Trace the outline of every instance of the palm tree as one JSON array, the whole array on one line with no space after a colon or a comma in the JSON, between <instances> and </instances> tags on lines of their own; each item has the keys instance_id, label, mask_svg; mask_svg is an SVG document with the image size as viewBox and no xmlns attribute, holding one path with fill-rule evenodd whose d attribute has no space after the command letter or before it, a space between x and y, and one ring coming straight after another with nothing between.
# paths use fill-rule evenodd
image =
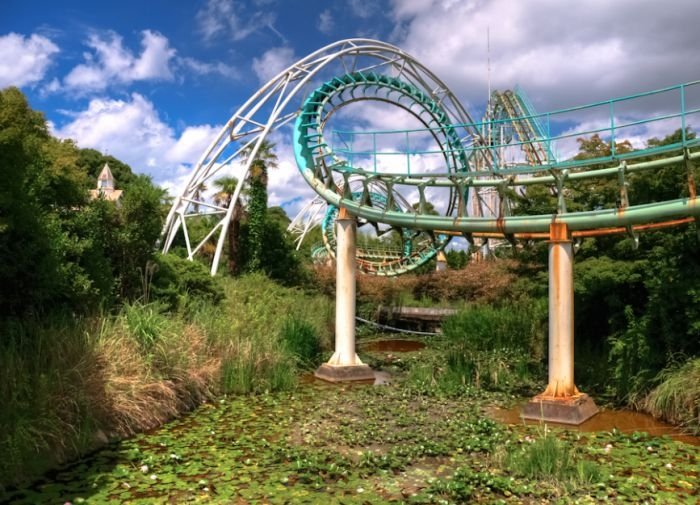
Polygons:
<instances>
[{"instance_id":1,"label":"palm tree","mask_svg":"<svg viewBox=\"0 0 700 505\"><path fill-rule=\"evenodd\" d=\"M250 177L251 181L259 179L266 191L268 180L267 169L271 168L274 169L278 168L278 158L274 150L276 146L274 143L267 140L263 140L251 164ZM247 163L252 152L252 145L242 152L242 159L243 163Z\"/></svg>"},{"instance_id":2,"label":"palm tree","mask_svg":"<svg viewBox=\"0 0 700 505\"><path fill-rule=\"evenodd\" d=\"M266 222L267 202L268 168L278 168L278 159L274 150L275 144L263 139L257 152L251 162L249 179L250 189L249 218L250 251L248 268L252 271L259 270L262 266L262 260L264 245L264 237ZM243 162L249 162L252 152L252 146L242 152Z\"/></svg>"},{"instance_id":3,"label":"palm tree","mask_svg":"<svg viewBox=\"0 0 700 505\"><path fill-rule=\"evenodd\" d=\"M240 270L240 233L241 221L244 213L240 198L235 203L228 229L227 237L228 241L228 270L231 275L237 275ZM227 209L230 207L232 198L239 182L237 178L230 176L225 176L214 181L215 187L219 190L214 196L214 202L218 205Z\"/></svg>"},{"instance_id":4,"label":"palm tree","mask_svg":"<svg viewBox=\"0 0 700 505\"><path fill-rule=\"evenodd\" d=\"M199 204L202 200L202 195L206 192L208 188L207 189L206 183L202 182L196 188L193 194L193 199L196 201L193 204L193 211L197 214L199 211L200 206Z\"/></svg>"}]
</instances>

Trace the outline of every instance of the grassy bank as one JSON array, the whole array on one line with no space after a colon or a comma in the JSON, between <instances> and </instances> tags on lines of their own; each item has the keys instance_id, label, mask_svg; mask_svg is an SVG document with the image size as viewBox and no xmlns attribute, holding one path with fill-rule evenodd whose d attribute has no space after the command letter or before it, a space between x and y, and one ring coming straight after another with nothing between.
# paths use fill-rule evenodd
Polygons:
<instances>
[{"instance_id":1,"label":"grassy bank","mask_svg":"<svg viewBox=\"0 0 700 505\"><path fill-rule=\"evenodd\" d=\"M34 477L54 464L74 457L110 439L126 436L155 427L219 393L246 393L278 390L293 387L299 368L310 365L309 350L328 345L332 306L326 297L308 295L296 289L283 288L261 275L253 275L222 282L226 298L218 304L198 300L184 301L178 310L169 310L159 303L125 305L117 314L92 318L54 317L40 321L26 320L4 323L0 345L0 436L0 483L5 485Z\"/></svg>"}]
</instances>

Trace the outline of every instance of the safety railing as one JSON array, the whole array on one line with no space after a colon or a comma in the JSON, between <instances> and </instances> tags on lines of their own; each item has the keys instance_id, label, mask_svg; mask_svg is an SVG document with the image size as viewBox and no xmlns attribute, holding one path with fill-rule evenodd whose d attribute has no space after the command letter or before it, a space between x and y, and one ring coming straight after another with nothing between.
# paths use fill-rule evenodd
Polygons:
<instances>
[{"instance_id":1,"label":"safety railing","mask_svg":"<svg viewBox=\"0 0 700 505\"><path fill-rule=\"evenodd\" d=\"M498 176L598 164L697 146L700 140L688 134L689 129L700 125L700 80L624 97L549 112L496 120L450 125L458 132L482 131L485 127L493 129L511 126L518 122L529 121L543 134L543 138L536 140L545 143L550 153L567 154L561 144L570 143L569 155L557 161L552 155L546 163L534 166L523 163L519 166L491 163L490 170ZM439 127L374 131L333 130L331 148L335 154L347 161L347 165L339 170L358 170L379 175L422 177L448 176L447 172L434 171L421 173L412 166L418 157L456 155L466 151L471 159L493 149L520 147L533 143L533 139L515 139L508 143L492 143L488 146L484 139L478 139L467 146L425 146L427 134L445 131L443 125ZM632 152L619 152L617 143L644 134L644 130L658 135L660 131L668 135L680 130L679 141L660 145L637 146ZM575 140L589 138L595 134L608 145L609 153L581 160L573 159ZM619 106L649 98L663 102L651 104L659 111L646 116L618 113ZM392 157L390 172L379 170L381 157ZM573 123L592 125L574 130L567 126ZM697 103L689 107L688 96L695 93ZM528 98L521 94L521 99L528 105ZM391 137L398 139L393 142L386 141ZM594 114L603 110L604 114ZM675 93L677 97L668 98Z\"/></svg>"}]
</instances>

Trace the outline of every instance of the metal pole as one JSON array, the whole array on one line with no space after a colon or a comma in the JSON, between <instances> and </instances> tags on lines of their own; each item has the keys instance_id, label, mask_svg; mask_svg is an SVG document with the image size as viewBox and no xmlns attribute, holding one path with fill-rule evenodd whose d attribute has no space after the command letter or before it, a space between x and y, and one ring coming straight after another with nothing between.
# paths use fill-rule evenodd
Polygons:
<instances>
[{"instance_id":1,"label":"metal pole","mask_svg":"<svg viewBox=\"0 0 700 505\"><path fill-rule=\"evenodd\" d=\"M550 227L549 260L549 382L543 396L550 397L570 397L578 393L574 383L574 319L573 306L574 302L573 279L573 249L571 237L568 227L565 223L552 223Z\"/></svg>"},{"instance_id":2,"label":"metal pole","mask_svg":"<svg viewBox=\"0 0 700 505\"><path fill-rule=\"evenodd\" d=\"M333 382L339 382L361 380L374 380L374 373L371 368L363 363L356 354L355 330L356 286L356 219L348 213L346 209L341 207L336 222L336 305L335 352L327 363L322 364L315 372L315 376L321 379Z\"/></svg>"},{"instance_id":3,"label":"metal pole","mask_svg":"<svg viewBox=\"0 0 700 505\"><path fill-rule=\"evenodd\" d=\"M345 209L341 207L336 224L336 237L337 241L336 260L336 294L335 353L327 364L339 366L363 365L355 351L355 322L356 300L356 222L355 218L349 215Z\"/></svg>"}]
</instances>

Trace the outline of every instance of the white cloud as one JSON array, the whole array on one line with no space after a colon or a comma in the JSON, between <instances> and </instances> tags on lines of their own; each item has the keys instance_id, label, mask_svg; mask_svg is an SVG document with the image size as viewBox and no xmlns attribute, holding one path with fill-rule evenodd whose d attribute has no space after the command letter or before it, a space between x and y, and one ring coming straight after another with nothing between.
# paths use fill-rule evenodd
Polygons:
<instances>
[{"instance_id":1,"label":"white cloud","mask_svg":"<svg viewBox=\"0 0 700 505\"><path fill-rule=\"evenodd\" d=\"M103 90L114 84L128 84L135 81L152 80L172 80L173 76L170 66L176 52L169 44L168 39L159 33L146 30L142 32L142 53L136 57L131 51L124 47L122 37L111 31L104 37L97 34L91 34L86 44L93 50L84 54L86 62L73 68L64 79L64 88L80 92L99 91Z\"/></svg>"},{"instance_id":2,"label":"white cloud","mask_svg":"<svg viewBox=\"0 0 700 505\"><path fill-rule=\"evenodd\" d=\"M205 62L189 57L185 57L178 60L179 64L199 75L215 75L217 74L229 78L236 79L240 78L240 73L234 66L228 65L222 62L217 62L211 63Z\"/></svg>"},{"instance_id":3,"label":"white cloud","mask_svg":"<svg viewBox=\"0 0 700 505\"><path fill-rule=\"evenodd\" d=\"M33 34L28 37L15 33L10 33L0 37L0 88L14 85L19 87L34 84L42 80L52 61L52 56L59 52L59 48L49 39L41 35Z\"/></svg>"},{"instance_id":4,"label":"white cloud","mask_svg":"<svg viewBox=\"0 0 700 505\"><path fill-rule=\"evenodd\" d=\"M317 27L319 31L327 35L328 35L332 32L335 25L333 15L329 8L320 13L318 22Z\"/></svg>"},{"instance_id":5,"label":"white cloud","mask_svg":"<svg viewBox=\"0 0 700 505\"><path fill-rule=\"evenodd\" d=\"M261 83L265 83L296 61L293 49L286 47L278 47L267 50L260 58L254 58L252 65L253 70Z\"/></svg>"},{"instance_id":6,"label":"white cloud","mask_svg":"<svg viewBox=\"0 0 700 505\"><path fill-rule=\"evenodd\" d=\"M206 42L222 36L227 36L236 41L244 39L261 28L270 26L274 23L275 15L269 9L250 12L247 5L243 2L237 2L233 0L209 0L204 8L199 11L196 17L199 30Z\"/></svg>"},{"instance_id":7,"label":"white cloud","mask_svg":"<svg viewBox=\"0 0 700 505\"><path fill-rule=\"evenodd\" d=\"M362 19L367 19L379 13L380 4L374 0L349 0L349 5L351 10L354 15Z\"/></svg>"},{"instance_id":8,"label":"white cloud","mask_svg":"<svg viewBox=\"0 0 700 505\"><path fill-rule=\"evenodd\" d=\"M184 188L196 163L220 131L222 126L214 125L189 126L178 134L160 118L153 104L146 97L134 92L127 100L93 98L85 110L70 112L70 122L60 127L52 126L53 133L60 138L75 139L80 147L90 147L111 154L129 164L137 173L146 173L173 195L179 194ZM276 143L275 151L279 158L279 169L269 171L269 202L271 206L280 205L292 216L315 195L299 173L293 154L291 132L286 129L272 133L270 140ZM229 173L239 176L240 164L235 162L220 174ZM209 182L210 192L214 191L213 182Z\"/></svg>"},{"instance_id":9,"label":"white cloud","mask_svg":"<svg viewBox=\"0 0 700 505\"><path fill-rule=\"evenodd\" d=\"M495 0L491 1L393 0L393 13L396 24L393 41L418 59L445 81L466 104L484 104L487 93L487 29L490 33L492 87L496 89L512 88L517 84L522 85L542 111L625 95L696 79L700 61L700 53L695 48L697 44L695 21L700 15L700 3L694 0L678 0L672 9L659 9L655 2L634 0L570 2Z\"/></svg>"},{"instance_id":10,"label":"white cloud","mask_svg":"<svg viewBox=\"0 0 700 505\"><path fill-rule=\"evenodd\" d=\"M195 126L187 127L167 153L166 160L175 163L184 163L193 164L200 158L203 153L205 148L213 141L220 128L206 125Z\"/></svg>"},{"instance_id":11,"label":"white cloud","mask_svg":"<svg viewBox=\"0 0 700 505\"><path fill-rule=\"evenodd\" d=\"M269 172L268 197L270 206L282 206L290 218L294 218L297 213L310 201L317 195L301 176L294 157L294 152L292 144L291 131L285 128L274 132L267 138L275 144L275 152L278 157L278 168Z\"/></svg>"},{"instance_id":12,"label":"white cloud","mask_svg":"<svg viewBox=\"0 0 700 505\"><path fill-rule=\"evenodd\" d=\"M214 138L221 127L206 125L188 127L178 136L173 129L161 120L154 106L148 99L137 93L133 93L129 100L93 99L85 110L71 113L71 121L53 131L58 137L75 139L79 146L94 148L113 155L131 165L135 171L149 174L160 184L182 176L187 171L186 167L195 163Z\"/></svg>"}]
</instances>

